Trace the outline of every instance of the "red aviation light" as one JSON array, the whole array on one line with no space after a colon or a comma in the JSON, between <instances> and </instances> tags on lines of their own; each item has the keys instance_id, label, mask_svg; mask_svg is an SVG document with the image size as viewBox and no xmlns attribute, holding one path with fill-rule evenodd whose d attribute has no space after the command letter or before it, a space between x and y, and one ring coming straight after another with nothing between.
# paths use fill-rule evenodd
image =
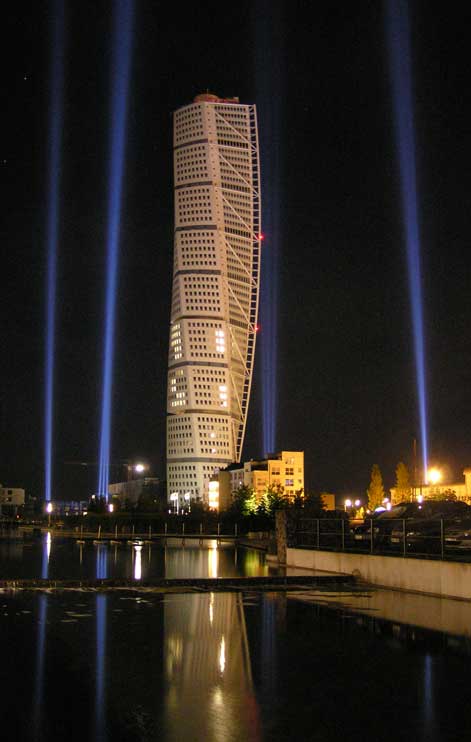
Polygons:
<instances>
[{"instance_id":1,"label":"red aviation light","mask_svg":"<svg viewBox=\"0 0 471 742\"><path fill-rule=\"evenodd\" d=\"M256 333L260 331L261 327L260 329L260 325L257 324L255 327L255 331Z\"/></svg>"},{"instance_id":2,"label":"red aviation light","mask_svg":"<svg viewBox=\"0 0 471 742\"><path fill-rule=\"evenodd\" d=\"M258 241L263 241L265 237L263 233L259 233L257 237Z\"/></svg>"}]
</instances>

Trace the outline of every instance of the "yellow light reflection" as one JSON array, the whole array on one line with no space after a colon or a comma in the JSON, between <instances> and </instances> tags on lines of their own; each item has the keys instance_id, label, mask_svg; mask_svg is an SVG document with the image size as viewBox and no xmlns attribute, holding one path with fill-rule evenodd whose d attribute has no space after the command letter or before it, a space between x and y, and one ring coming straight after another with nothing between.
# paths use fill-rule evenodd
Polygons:
<instances>
[{"instance_id":1,"label":"yellow light reflection","mask_svg":"<svg viewBox=\"0 0 471 742\"><path fill-rule=\"evenodd\" d=\"M216 687L214 690L212 698L213 702L216 707L221 707L223 703L223 696L220 688Z\"/></svg>"},{"instance_id":2,"label":"yellow light reflection","mask_svg":"<svg viewBox=\"0 0 471 742\"><path fill-rule=\"evenodd\" d=\"M142 575L141 559L141 555L142 545L135 545L135 553L134 576L134 580L140 580Z\"/></svg>"},{"instance_id":3,"label":"yellow light reflection","mask_svg":"<svg viewBox=\"0 0 471 742\"><path fill-rule=\"evenodd\" d=\"M218 566L219 556L217 547L217 543L214 541L211 547L208 552L208 563L209 577L214 578L218 577Z\"/></svg>"},{"instance_id":4,"label":"yellow light reflection","mask_svg":"<svg viewBox=\"0 0 471 742\"><path fill-rule=\"evenodd\" d=\"M225 641L224 636L222 636L220 645L219 658L219 665L221 674L223 674L225 669L226 662L225 647Z\"/></svg>"}]
</instances>

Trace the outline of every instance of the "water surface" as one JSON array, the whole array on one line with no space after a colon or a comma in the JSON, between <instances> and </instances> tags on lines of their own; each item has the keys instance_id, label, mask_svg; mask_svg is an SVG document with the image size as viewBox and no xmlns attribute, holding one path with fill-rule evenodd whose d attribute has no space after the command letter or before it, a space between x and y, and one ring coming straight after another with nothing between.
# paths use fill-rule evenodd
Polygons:
<instances>
[{"instance_id":1,"label":"water surface","mask_svg":"<svg viewBox=\"0 0 471 742\"><path fill-rule=\"evenodd\" d=\"M153 590L48 592L21 591L0 593L0 635L2 704L0 708L3 736L12 740L120 742L151 741L259 742L263 740L336 742L340 739L382 741L412 739L422 742L451 742L468 739L471 717L468 699L470 684L470 639L396 621L401 594L374 599L375 591L345 589L337 592L308 589L305 593L229 592L225 593L163 594ZM67 569L80 569L88 576L134 575L137 560L132 548L119 547L116 559L112 548L85 546L80 560L76 545L44 540L37 551L3 551L3 569L19 566L26 572L71 576ZM223 576L267 569L261 552L216 548L176 548L141 550L140 571L164 568L167 576ZM395 606L391 621L387 618L390 605Z\"/></svg>"},{"instance_id":2,"label":"water surface","mask_svg":"<svg viewBox=\"0 0 471 742\"><path fill-rule=\"evenodd\" d=\"M42 539L27 541L0 541L0 579L48 577L52 579L90 579L98 577L121 578L140 580L154 577L179 578L253 576L265 576L270 572L265 560L265 553L259 550L236 547L229 542L219 542L215 539L205 539L200 546L199 539L186 539L182 548L182 538L168 538L165 544L157 540L150 544L134 545L125 543L97 546L91 541L79 545L76 540L45 535ZM97 574L97 562L106 564L106 574Z\"/></svg>"}]
</instances>

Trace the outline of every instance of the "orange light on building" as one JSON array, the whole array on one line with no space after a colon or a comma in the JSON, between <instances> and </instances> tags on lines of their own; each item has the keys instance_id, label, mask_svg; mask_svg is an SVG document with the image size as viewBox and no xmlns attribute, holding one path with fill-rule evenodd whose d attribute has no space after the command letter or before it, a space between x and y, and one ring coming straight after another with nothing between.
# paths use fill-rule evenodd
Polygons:
<instances>
[{"instance_id":1,"label":"orange light on building","mask_svg":"<svg viewBox=\"0 0 471 742\"><path fill-rule=\"evenodd\" d=\"M208 504L210 509L219 510L219 481L210 481L208 491Z\"/></svg>"}]
</instances>

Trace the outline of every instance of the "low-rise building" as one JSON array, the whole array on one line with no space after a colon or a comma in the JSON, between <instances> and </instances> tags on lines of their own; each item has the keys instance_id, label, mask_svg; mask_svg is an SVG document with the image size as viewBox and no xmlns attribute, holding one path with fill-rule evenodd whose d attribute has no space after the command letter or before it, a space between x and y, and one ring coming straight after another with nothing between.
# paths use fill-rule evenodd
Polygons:
<instances>
[{"instance_id":1,"label":"low-rise building","mask_svg":"<svg viewBox=\"0 0 471 742\"><path fill-rule=\"evenodd\" d=\"M138 504L142 494L146 491L154 491L157 497L157 492L160 482L159 478L155 477L141 477L143 478L133 479L127 481L109 484L108 491L110 499L118 500L121 507L127 506L134 507Z\"/></svg>"},{"instance_id":2,"label":"low-rise building","mask_svg":"<svg viewBox=\"0 0 471 742\"><path fill-rule=\"evenodd\" d=\"M73 516L86 514L88 510L88 500L77 501L75 500L52 500L50 504L51 510L49 511L56 516ZM47 510L47 502L46 505L46 512L50 512Z\"/></svg>"},{"instance_id":3,"label":"low-rise building","mask_svg":"<svg viewBox=\"0 0 471 742\"><path fill-rule=\"evenodd\" d=\"M458 500L471 504L471 468L466 468L463 472L465 480L460 482L444 483L445 482L416 485L418 486L411 487L411 499L415 499L421 495L424 499L431 498L435 498L439 496L453 493ZM396 504L401 498L397 496L396 488L390 488L391 504Z\"/></svg>"},{"instance_id":4,"label":"low-rise building","mask_svg":"<svg viewBox=\"0 0 471 742\"><path fill-rule=\"evenodd\" d=\"M218 481L219 485L218 491L219 509L224 510L228 508L232 501L234 492L242 485L253 489L256 495L260 499L268 488L282 488L283 493L292 500L298 492L304 491L304 451L282 451L278 453L261 460L251 460L244 463L234 463L219 472L213 477L213 481Z\"/></svg>"},{"instance_id":5,"label":"low-rise building","mask_svg":"<svg viewBox=\"0 0 471 742\"><path fill-rule=\"evenodd\" d=\"M25 490L21 488L5 487L0 484L0 515L12 515L16 516L19 507L25 506Z\"/></svg>"}]
</instances>

